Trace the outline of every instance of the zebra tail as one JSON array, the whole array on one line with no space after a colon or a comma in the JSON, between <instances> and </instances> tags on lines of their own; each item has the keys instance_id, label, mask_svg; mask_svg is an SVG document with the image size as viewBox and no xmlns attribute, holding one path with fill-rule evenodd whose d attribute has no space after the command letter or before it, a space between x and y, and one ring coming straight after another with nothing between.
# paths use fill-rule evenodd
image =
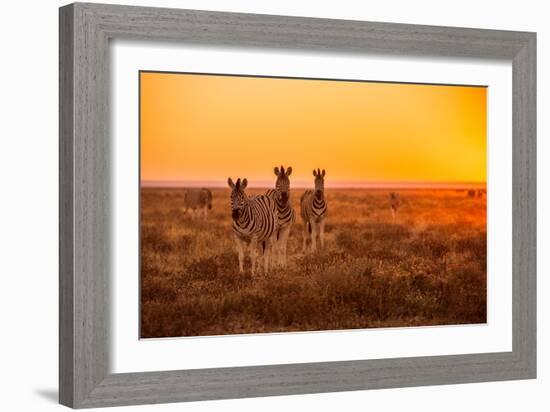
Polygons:
<instances>
[{"instance_id":1,"label":"zebra tail","mask_svg":"<svg viewBox=\"0 0 550 412\"><path fill-rule=\"evenodd\" d=\"M311 224L308 220L307 225L308 229L308 233L310 234L312 233Z\"/></svg>"}]
</instances>

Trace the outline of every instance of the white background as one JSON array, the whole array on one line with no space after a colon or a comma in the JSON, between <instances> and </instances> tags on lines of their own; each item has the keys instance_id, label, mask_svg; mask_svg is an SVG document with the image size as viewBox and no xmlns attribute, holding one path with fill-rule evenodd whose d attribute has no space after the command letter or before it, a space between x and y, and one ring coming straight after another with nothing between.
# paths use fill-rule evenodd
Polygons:
<instances>
[{"instance_id":1,"label":"white background","mask_svg":"<svg viewBox=\"0 0 550 412\"><path fill-rule=\"evenodd\" d=\"M294 52L241 49L200 48L181 45L157 45L140 42L118 41L111 45L111 154L111 213L112 219L110 284L114 286L111 296L111 335L112 373L148 371L332 361L508 351L512 350L511 335L512 176L511 88L512 72L510 63L492 61L353 55L301 54ZM488 271L488 323L483 325L473 325L378 329L322 332L236 335L228 336L138 340L139 288L138 243L139 197L137 82L138 69L330 78L488 85L488 115Z\"/></svg>"},{"instance_id":2,"label":"white background","mask_svg":"<svg viewBox=\"0 0 550 412\"><path fill-rule=\"evenodd\" d=\"M58 108L57 89L58 51L57 20L59 1L28 1L24 2L5 2L2 8L3 22L0 27L2 40L1 95L0 175L2 179L2 196L0 201L2 277L0 301L1 327L0 374L2 381L2 409L36 411L62 409L57 404L57 269L58 145L57 130ZM547 24L548 13L542 1L464 1L456 2L395 0L382 2L267 0L256 2L243 0L149 1L125 1L126 4L147 5L395 22L538 31L538 159L538 211L538 269L539 367L537 380L297 396L122 408L126 410L170 410L199 411L232 410L246 411L291 409L332 410L407 410L438 411L491 410L508 411L519 410L548 411L550 386L548 352L550 332L549 305L543 297L550 295L549 283L545 275L550 269L546 250L550 234L549 222L542 211L549 210L550 188L545 182L549 174L548 145L549 120L541 115L549 110L541 92L550 92L547 74L548 68L550 29Z\"/></svg>"}]
</instances>

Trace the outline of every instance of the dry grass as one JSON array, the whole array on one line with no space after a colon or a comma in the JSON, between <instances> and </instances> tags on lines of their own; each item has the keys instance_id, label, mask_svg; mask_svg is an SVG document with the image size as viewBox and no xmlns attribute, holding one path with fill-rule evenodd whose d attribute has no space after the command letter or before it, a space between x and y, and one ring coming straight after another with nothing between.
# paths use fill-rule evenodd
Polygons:
<instances>
[{"instance_id":1,"label":"dry grass","mask_svg":"<svg viewBox=\"0 0 550 412\"><path fill-rule=\"evenodd\" d=\"M400 191L402 205L398 219L392 222L387 190L326 190L329 208L325 249L314 254L301 254L302 224L299 216L289 239L289 266L285 269L277 269L266 277L262 274L239 273L237 257L232 240L228 190L215 189L213 205L208 221L193 220L182 212L184 189L142 189L141 232L141 337L191 336L248 333L476 323L486 323L486 203L484 198L470 198L454 191L434 190ZM298 215L301 190L293 190L292 201Z\"/></svg>"}]
</instances>

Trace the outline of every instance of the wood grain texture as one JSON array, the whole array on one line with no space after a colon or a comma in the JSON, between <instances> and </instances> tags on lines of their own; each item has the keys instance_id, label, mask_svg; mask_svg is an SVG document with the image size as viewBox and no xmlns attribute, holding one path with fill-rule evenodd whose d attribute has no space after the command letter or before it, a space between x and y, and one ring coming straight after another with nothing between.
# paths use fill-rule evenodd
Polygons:
<instances>
[{"instance_id":1,"label":"wood grain texture","mask_svg":"<svg viewBox=\"0 0 550 412\"><path fill-rule=\"evenodd\" d=\"M513 59L513 261L513 352L517 352L523 365L535 376L536 372L536 183L536 37L532 36L525 44Z\"/></svg>"},{"instance_id":2,"label":"wood grain texture","mask_svg":"<svg viewBox=\"0 0 550 412\"><path fill-rule=\"evenodd\" d=\"M531 378L536 376L536 84L536 36L532 33L276 16L76 3L60 8L60 402L73 408L294 394ZM124 374L109 374L108 343L109 191L109 103L108 94L109 40L117 38L286 49L327 51L345 53L373 53L504 59L513 63L513 138L514 142L513 167L513 351L502 353L280 365Z\"/></svg>"},{"instance_id":3,"label":"wood grain texture","mask_svg":"<svg viewBox=\"0 0 550 412\"><path fill-rule=\"evenodd\" d=\"M73 404L74 360L73 342L74 336L73 319L74 309L73 302L73 234L74 230L73 223L73 114L74 110L73 89L73 40L74 20L71 15L74 7L70 6L60 11L59 22L59 62L60 66L59 81L59 131L60 135L59 152L59 263L60 269L59 278L59 399L61 403L68 405Z\"/></svg>"},{"instance_id":4,"label":"wood grain texture","mask_svg":"<svg viewBox=\"0 0 550 412\"><path fill-rule=\"evenodd\" d=\"M107 163L108 155L107 132L108 89L107 78L107 38L96 30L96 23L87 18L85 8L75 5L60 9L60 31L62 48L67 50L61 54L61 93L64 98L67 93L71 99L60 103L69 105L61 110L61 149L62 179L64 186L60 191L63 203L67 204L60 217L60 235L64 247L60 252L65 256L60 260L61 296L60 352L62 360L60 374L68 373L72 378L60 387L60 400L65 404L77 406L87 399L94 388L105 379L107 368L107 326L106 307L107 301L108 233L107 226L108 174Z\"/></svg>"}]
</instances>

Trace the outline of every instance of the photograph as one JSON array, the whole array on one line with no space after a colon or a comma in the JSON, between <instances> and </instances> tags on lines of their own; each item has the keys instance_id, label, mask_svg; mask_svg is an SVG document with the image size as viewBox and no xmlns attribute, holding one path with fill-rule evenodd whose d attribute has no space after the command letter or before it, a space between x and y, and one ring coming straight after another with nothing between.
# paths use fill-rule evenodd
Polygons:
<instances>
[{"instance_id":1,"label":"photograph","mask_svg":"<svg viewBox=\"0 0 550 412\"><path fill-rule=\"evenodd\" d=\"M138 72L139 92L140 197L139 228L140 339L271 333L285 333L476 324L487 323L487 86L474 85L424 84L362 80L155 71L143 70Z\"/></svg>"}]
</instances>

